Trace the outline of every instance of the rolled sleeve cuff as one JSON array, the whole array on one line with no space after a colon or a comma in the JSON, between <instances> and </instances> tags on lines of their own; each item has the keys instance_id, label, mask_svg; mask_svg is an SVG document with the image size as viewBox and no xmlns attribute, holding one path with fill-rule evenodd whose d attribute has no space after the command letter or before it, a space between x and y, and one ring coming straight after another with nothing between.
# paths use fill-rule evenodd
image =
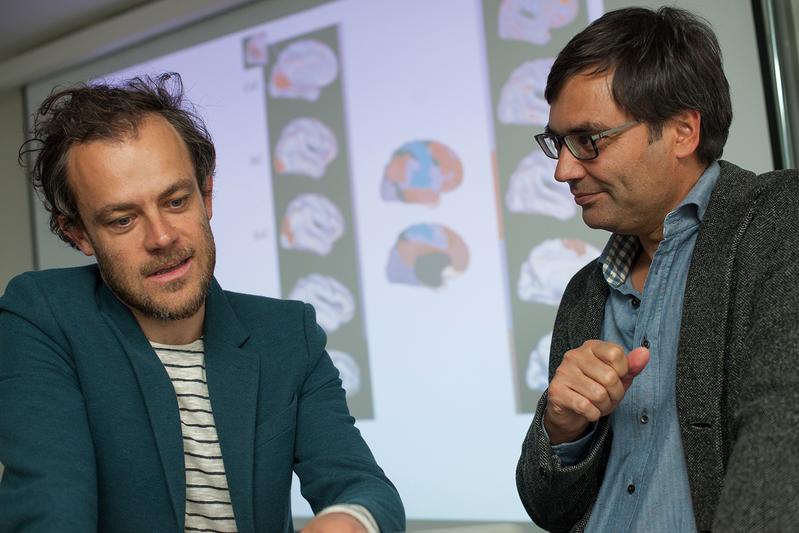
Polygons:
<instances>
[{"instance_id":1,"label":"rolled sleeve cuff","mask_svg":"<svg viewBox=\"0 0 799 533\"><path fill-rule=\"evenodd\" d=\"M325 508L316 515L320 516L332 513L345 513L355 518L361 523L368 533L380 533L377 523L371 513L363 506L355 504L337 504Z\"/></svg>"},{"instance_id":2,"label":"rolled sleeve cuff","mask_svg":"<svg viewBox=\"0 0 799 533\"><path fill-rule=\"evenodd\" d=\"M550 446L554 455L558 458L562 465L569 466L576 464L584 457L590 448L592 442L597 428L597 423L592 423L588 432L583 436L575 441L551 445ZM542 416L541 423L541 430L549 441L549 436L545 429Z\"/></svg>"}]
</instances>

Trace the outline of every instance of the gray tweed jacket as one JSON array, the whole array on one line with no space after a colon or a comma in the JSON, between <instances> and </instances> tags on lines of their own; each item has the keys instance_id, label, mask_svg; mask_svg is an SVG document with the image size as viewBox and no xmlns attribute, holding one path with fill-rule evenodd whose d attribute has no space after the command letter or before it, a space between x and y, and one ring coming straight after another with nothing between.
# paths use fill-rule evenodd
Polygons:
<instances>
[{"instance_id":1,"label":"gray tweed jacket","mask_svg":"<svg viewBox=\"0 0 799 533\"><path fill-rule=\"evenodd\" d=\"M759 176L721 160L721 175L713 192L699 232L687 280L678 351L676 401L698 531L799 531L799 177L796 171L773 171ZM540 427L547 399L546 392L539 402L535 417L523 445L517 469L517 487L526 510L539 526L552 531L583 531L600 488L613 436L606 417L599 422L596 440L583 460L574 466L561 466ZM550 356L550 380L566 351L599 337L608 287L595 260L576 274L567 287L557 314Z\"/></svg>"}]
</instances>

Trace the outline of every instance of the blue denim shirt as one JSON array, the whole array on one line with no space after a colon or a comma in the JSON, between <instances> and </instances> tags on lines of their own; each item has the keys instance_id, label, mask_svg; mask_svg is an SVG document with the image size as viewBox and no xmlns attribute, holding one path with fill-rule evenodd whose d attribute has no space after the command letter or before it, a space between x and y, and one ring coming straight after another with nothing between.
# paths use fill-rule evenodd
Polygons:
<instances>
[{"instance_id":1,"label":"blue denim shirt","mask_svg":"<svg viewBox=\"0 0 799 533\"><path fill-rule=\"evenodd\" d=\"M686 280L700 224L719 174L719 165L713 162L686 197L664 220L663 237L653 258L642 295L634 289L628 275L639 244L636 237L613 235L599 259L610 288L605 307L601 338L622 345L626 352L648 343L651 361L636 379L610 418L613 440L604 479L586 528L588 532L622 531L673 532L695 532L695 522L677 412L675 391L677 352ZM590 434L575 442L553 446L553 450L564 464L574 464L588 448L592 438Z\"/></svg>"}]
</instances>

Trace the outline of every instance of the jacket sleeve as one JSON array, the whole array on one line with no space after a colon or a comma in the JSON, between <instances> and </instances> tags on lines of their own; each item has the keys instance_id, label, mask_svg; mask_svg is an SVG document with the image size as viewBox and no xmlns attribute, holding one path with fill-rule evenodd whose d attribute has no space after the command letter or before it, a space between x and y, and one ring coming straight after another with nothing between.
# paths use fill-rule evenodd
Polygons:
<instances>
[{"instance_id":1,"label":"jacket sleeve","mask_svg":"<svg viewBox=\"0 0 799 533\"><path fill-rule=\"evenodd\" d=\"M554 453L542 426L543 416L547 401L547 394L545 391L538 403L535 415L524 441L516 472L517 489L525 509L536 524L549 531L583 531L599 491L607 462L612 437L607 417L600 419L595 430L595 438L582 458L574 465L563 465ZM557 314L550 353L549 376L551 380L565 353L589 338L595 338L599 335L600 313L597 319L590 310L602 306L604 298L601 293L585 289L594 274L591 264L573 277L566 290ZM585 313L592 314L589 320L582 320ZM575 320L581 324L577 327Z\"/></svg>"},{"instance_id":2,"label":"jacket sleeve","mask_svg":"<svg viewBox=\"0 0 799 533\"><path fill-rule=\"evenodd\" d=\"M333 504L360 504L373 515L382 532L405 531L404 508L397 491L378 465L349 413L338 372L325 349L326 335L316 323L313 308L306 304L304 318L308 357L306 378L299 393L295 450L295 470L301 482L301 492L316 513Z\"/></svg>"},{"instance_id":3,"label":"jacket sleeve","mask_svg":"<svg viewBox=\"0 0 799 533\"><path fill-rule=\"evenodd\" d=\"M731 309L738 331L733 331L728 356L736 359L729 379L740 392L731 412L725 415L733 419L729 427L731 448L713 526L713 531L793 531L799 521L799 370L799 210L796 203L799 186L794 172L789 179L789 189L759 200L761 205L750 226L737 259L740 274L735 285L736 298Z\"/></svg>"},{"instance_id":4,"label":"jacket sleeve","mask_svg":"<svg viewBox=\"0 0 799 533\"><path fill-rule=\"evenodd\" d=\"M5 467L0 487L0 531L29 532L77 532L94 531L97 527L97 490L94 454L83 398L66 343L40 289L31 278L23 276L11 281L0 303L0 435L0 460Z\"/></svg>"}]
</instances>

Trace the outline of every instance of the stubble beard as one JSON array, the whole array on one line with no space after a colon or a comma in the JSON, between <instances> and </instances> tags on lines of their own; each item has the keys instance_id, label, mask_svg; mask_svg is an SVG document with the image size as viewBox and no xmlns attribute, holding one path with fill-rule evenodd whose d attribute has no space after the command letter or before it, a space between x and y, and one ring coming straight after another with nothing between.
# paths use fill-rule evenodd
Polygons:
<instances>
[{"instance_id":1,"label":"stubble beard","mask_svg":"<svg viewBox=\"0 0 799 533\"><path fill-rule=\"evenodd\" d=\"M105 282L113 293L128 307L137 311L148 317L161 321L174 321L186 319L195 315L205 302L210 286L215 265L215 245L208 221L203 222L203 241L198 255L197 250L191 247L172 250L143 266L135 273L128 273L118 266L125 260L107 252L102 246L92 243L100 272ZM157 298L137 284L135 280L144 278L170 262L183 260L192 256L193 265L201 269L199 281L195 290L181 304L174 306L164 299L186 287L187 279L179 279L165 285L159 290L161 298Z\"/></svg>"}]
</instances>

